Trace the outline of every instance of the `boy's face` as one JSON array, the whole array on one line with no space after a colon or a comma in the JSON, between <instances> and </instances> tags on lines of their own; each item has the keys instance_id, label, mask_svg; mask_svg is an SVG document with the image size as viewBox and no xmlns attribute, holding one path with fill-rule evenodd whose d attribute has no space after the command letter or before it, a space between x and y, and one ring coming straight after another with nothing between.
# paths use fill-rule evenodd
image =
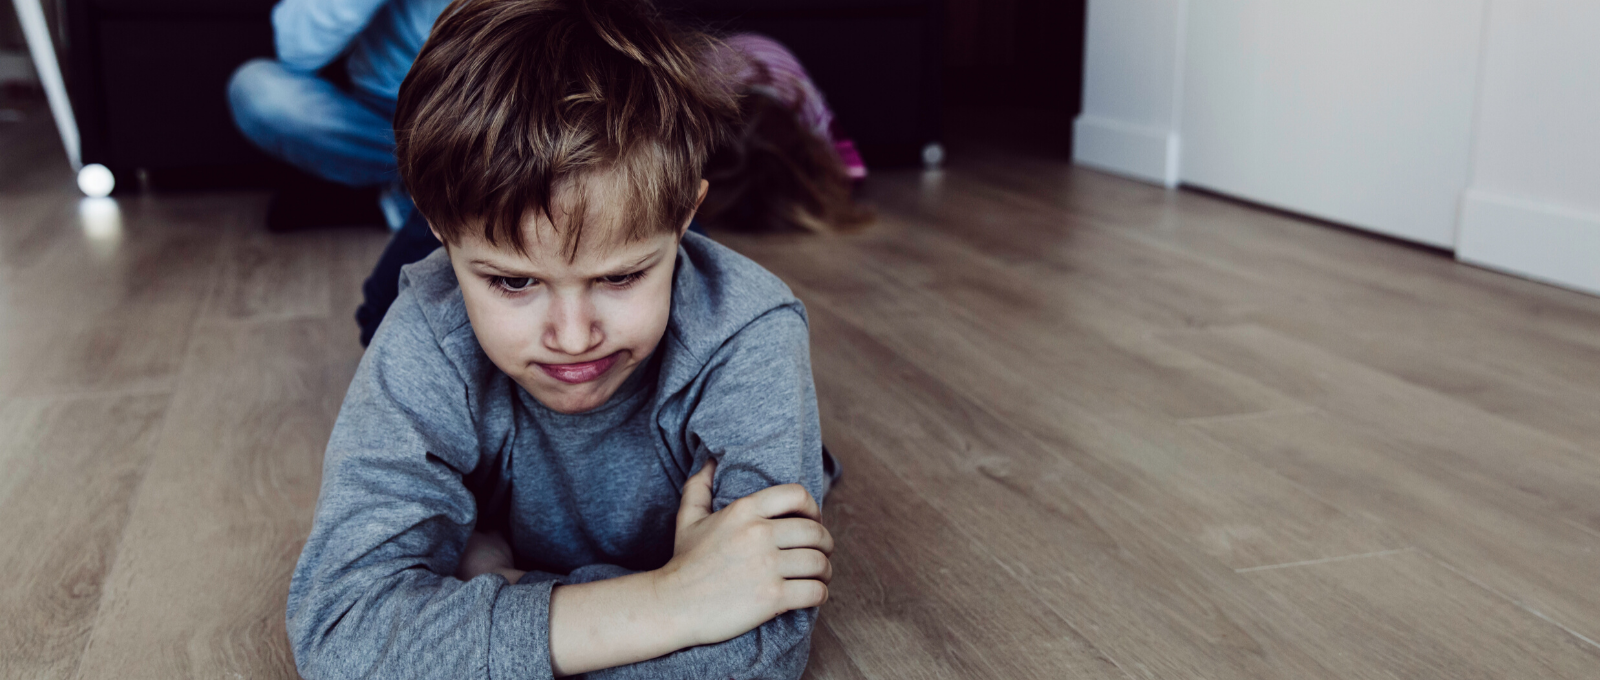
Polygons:
<instances>
[{"instance_id":1,"label":"boy's face","mask_svg":"<svg viewBox=\"0 0 1600 680\"><path fill-rule=\"evenodd\" d=\"M476 338L492 362L546 407L561 413L579 413L603 405L656 348L668 324L677 247L688 221L675 233L665 231L635 242L609 237L611 225L593 223L604 215L589 216L578 252L570 259L560 252L561 240L548 220L542 215L524 221L526 255L507 245L496 247L479 235L468 233L447 248ZM702 181L700 196L704 197L707 185Z\"/></svg>"}]
</instances>

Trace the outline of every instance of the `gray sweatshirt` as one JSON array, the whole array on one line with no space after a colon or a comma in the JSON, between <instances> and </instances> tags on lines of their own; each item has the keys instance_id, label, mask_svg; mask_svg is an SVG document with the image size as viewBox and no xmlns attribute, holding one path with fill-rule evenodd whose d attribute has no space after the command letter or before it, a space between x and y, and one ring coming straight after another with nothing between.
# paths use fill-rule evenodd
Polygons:
<instances>
[{"instance_id":1,"label":"gray sweatshirt","mask_svg":"<svg viewBox=\"0 0 1600 680\"><path fill-rule=\"evenodd\" d=\"M704 237L689 233L678 251L669 325L655 352L604 406L578 415L557 414L536 401L489 361L472 332L453 271L443 249L404 270L399 296L360 363L329 441L315 521L293 577L287 608L288 630L299 671L306 678L550 678L549 605L552 586L600 580L660 567L672 556L676 512L685 480L709 457L717 459L713 510L774 484L801 483L819 500L825 488L805 312L783 283L760 266ZM592 678L798 678L805 667L816 610L786 612L749 633L719 644L693 647L645 662L591 673ZM492 573L464 582L452 576L473 527L503 530L527 576L514 585Z\"/></svg>"}]
</instances>

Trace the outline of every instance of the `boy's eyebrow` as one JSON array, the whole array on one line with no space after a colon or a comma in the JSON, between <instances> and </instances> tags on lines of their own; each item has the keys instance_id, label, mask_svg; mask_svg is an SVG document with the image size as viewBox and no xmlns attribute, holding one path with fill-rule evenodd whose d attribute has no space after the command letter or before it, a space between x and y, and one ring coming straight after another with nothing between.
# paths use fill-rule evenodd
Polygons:
<instances>
[{"instance_id":1,"label":"boy's eyebrow","mask_svg":"<svg viewBox=\"0 0 1600 680\"><path fill-rule=\"evenodd\" d=\"M629 264L616 267L610 271L619 273L630 272L640 267L645 263L658 255L658 252L650 252L641 257Z\"/></svg>"},{"instance_id":2,"label":"boy's eyebrow","mask_svg":"<svg viewBox=\"0 0 1600 680\"><path fill-rule=\"evenodd\" d=\"M481 258L476 258L469 261L469 265L490 269L500 274L528 275L534 278L540 278L531 272L527 272L515 269L507 269L492 261ZM602 274L602 276L631 272L657 256L658 252L650 252L629 263L607 269L612 274Z\"/></svg>"},{"instance_id":3,"label":"boy's eyebrow","mask_svg":"<svg viewBox=\"0 0 1600 680\"><path fill-rule=\"evenodd\" d=\"M469 260L469 265L479 266L491 269L501 273L524 273L505 268L494 262L480 258Z\"/></svg>"}]
</instances>

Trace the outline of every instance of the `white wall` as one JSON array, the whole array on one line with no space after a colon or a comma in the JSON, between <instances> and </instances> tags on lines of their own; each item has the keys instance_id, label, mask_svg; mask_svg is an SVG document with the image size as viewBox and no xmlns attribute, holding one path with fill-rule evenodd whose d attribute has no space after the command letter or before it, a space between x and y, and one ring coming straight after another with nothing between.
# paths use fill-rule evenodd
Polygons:
<instances>
[{"instance_id":1,"label":"white wall","mask_svg":"<svg viewBox=\"0 0 1600 680\"><path fill-rule=\"evenodd\" d=\"M1083 112L1074 122L1074 159L1078 163L1170 186L1177 184L1183 39L1188 0L1090 0L1088 6L1084 84Z\"/></svg>"},{"instance_id":2,"label":"white wall","mask_svg":"<svg viewBox=\"0 0 1600 680\"><path fill-rule=\"evenodd\" d=\"M1183 97L1181 182L1408 240L1446 248L1453 246L1460 198L1469 182L1485 0L1193 0L1189 10Z\"/></svg>"},{"instance_id":3,"label":"white wall","mask_svg":"<svg viewBox=\"0 0 1600 680\"><path fill-rule=\"evenodd\" d=\"M1595 0L1492 0L1486 40L1471 188L1464 198L1456 253L1462 260L1600 294L1600 3Z\"/></svg>"},{"instance_id":4,"label":"white wall","mask_svg":"<svg viewBox=\"0 0 1600 680\"><path fill-rule=\"evenodd\" d=\"M1074 122L1076 162L1169 186L1191 183L1278 206L1455 250L1462 261L1600 294L1600 0L1089 0L1083 114Z\"/></svg>"}]
</instances>

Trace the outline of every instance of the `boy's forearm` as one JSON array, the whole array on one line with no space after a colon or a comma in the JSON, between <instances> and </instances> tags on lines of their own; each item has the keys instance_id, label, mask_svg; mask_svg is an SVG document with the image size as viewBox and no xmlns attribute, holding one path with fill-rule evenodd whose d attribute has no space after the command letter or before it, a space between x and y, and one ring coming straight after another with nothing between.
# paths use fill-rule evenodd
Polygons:
<instances>
[{"instance_id":1,"label":"boy's forearm","mask_svg":"<svg viewBox=\"0 0 1600 680\"><path fill-rule=\"evenodd\" d=\"M655 572L642 572L621 577L573 585L559 585L551 593L549 633L551 663L555 676L573 675L652 659L695 644L674 616L676 610L661 595Z\"/></svg>"}]
</instances>

